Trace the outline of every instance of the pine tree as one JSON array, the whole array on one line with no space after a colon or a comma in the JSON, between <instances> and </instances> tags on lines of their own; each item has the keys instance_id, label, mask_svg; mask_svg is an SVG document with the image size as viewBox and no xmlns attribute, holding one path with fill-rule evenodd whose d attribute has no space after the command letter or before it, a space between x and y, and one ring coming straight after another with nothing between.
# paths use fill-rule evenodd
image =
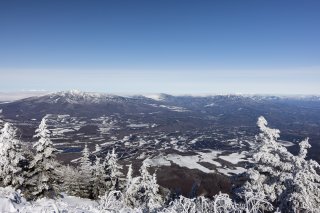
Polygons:
<instances>
[{"instance_id":1,"label":"pine tree","mask_svg":"<svg viewBox=\"0 0 320 213\"><path fill-rule=\"evenodd\" d=\"M85 146L82 152L82 157L80 159L80 165L81 173L86 176L89 177L92 175L92 164L89 157L90 157L90 152L86 143Z\"/></svg>"},{"instance_id":2,"label":"pine tree","mask_svg":"<svg viewBox=\"0 0 320 213\"><path fill-rule=\"evenodd\" d=\"M131 163L128 167L128 170L126 178L126 186L124 194L124 202L125 202L127 206L134 207L139 205L138 201L137 201L135 196L136 196L139 190L138 188L138 184L140 180L140 177L133 178L132 175L133 171L132 170L132 166Z\"/></svg>"},{"instance_id":3,"label":"pine tree","mask_svg":"<svg viewBox=\"0 0 320 213\"><path fill-rule=\"evenodd\" d=\"M57 151L53 146L53 144L50 139L50 131L49 131L46 123L47 121L47 115L42 120L40 124L38 129L36 129L36 135L33 137L40 138L34 145L36 152L34 159L31 162L29 166L30 173L28 175L29 179L27 185L28 188L31 188L31 195L38 197L55 197L58 189L57 167L59 166L55 159Z\"/></svg>"},{"instance_id":4,"label":"pine tree","mask_svg":"<svg viewBox=\"0 0 320 213\"><path fill-rule=\"evenodd\" d=\"M105 164L107 177L109 178L109 182L107 184L107 190L111 191L118 190L120 189L120 185L119 181L121 176L123 175L121 171L122 167L118 162L118 158L114 148L110 154L109 152L106 158L106 162Z\"/></svg>"},{"instance_id":5,"label":"pine tree","mask_svg":"<svg viewBox=\"0 0 320 213\"><path fill-rule=\"evenodd\" d=\"M149 197L148 203L147 205L149 209L153 210L159 208L160 208L163 203L163 201L161 195L159 193L159 185L157 183L156 173L153 173L152 178L150 182L149 188L147 196Z\"/></svg>"},{"instance_id":6,"label":"pine tree","mask_svg":"<svg viewBox=\"0 0 320 213\"><path fill-rule=\"evenodd\" d=\"M101 162L101 159L97 157L96 158L95 163L93 166L93 179L92 183L93 191L93 198L96 199L103 195L105 193L106 189L106 175L104 171L104 166Z\"/></svg>"},{"instance_id":7,"label":"pine tree","mask_svg":"<svg viewBox=\"0 0 320 213\"><path fill-rule=\"evenodd\" d=\"M127 186L125 194L125 201L129 206L134 207L142 207L148 209L149 211L153 211L158 208L160 208L163 203L161 195L159 193L159 186L157 183L156 176L155 174L151 175L150 174L147 169L147 165L144 161L141 167L140 172L141 176L133 178L130 179L132 180L127 182ZM131 176L131 172L129 169L127 177L128 175L129 179Z\"/></svg>"},{"instance_id":8,"label":"pine tree","mask_svg":"<svg viewBox=\"0 0 320 213\"><path fill-rule=\"evenodd\" d=\"M153 210L160 207L162 203L162 199L160 195L158 194L159 192L159 186L157 183L156 178L156 174L150 175L150 174L147 169L147 165L144 161L140 169L141 178L140 187L139 186L140 190L141 199L148 209Z\"/></svg>"},{"instance_id":9,"label":"pine tree","mask_svg":"<svg viewBox=\"0 0 320 213\"><path fill-rule=\"evenodd\" d=\"M293 176L293 180L289 182L290 184L287 188L287 192L283 198L289 201L283 205L282 204L283 208L288 208L298 210L302 212L314 212L318 211L320 204L320 175L317 173L320 169L320 165L316 161L310 160L306 160L307 153L307 149L311 147L308 141L308 138L299 143L300 148L300 152L298 156L294 156L293 161L294 165Z\"/></svg>"},{"instance_id":10,"label":"pine tree","mask_svg":"<svg viewBox=\"0 0 320 213\"><path fill-rule=\"evenodd\" d=\"M81 196L82 194L80 186L81 186L81 176L79 171L73 167L69 165L65 166L63 166L60 170L61 172L59 177L62 179L63 179L63 191L67 193L68 195L77 196Z\"/></svg>"},{"instance_id":11,"label":"pine tree","mask_svg":"<svg viewBox=\"0 0 320 213\"><path fill-rule=\"evenodd\" d=\"M5 123L3 129L1 129L0 142L0 185L4 186L8 186L10 185L17 188L24 182L22 175L22 169L20 163L24 158L21 152L21 143L16 137L17 129L9 123Z\"/></svg>"},{"instance_id":12,"label":"pine tree","mask_svg":"<svg viewBox=\"0 0 320 213\"><path fill-rule=\"evenodd\" d=\"M98 144L96 144L95 149L95 153L102 151L101 150L101 146Z\"/></svg>"},{"instance_id":13,"label":"pine tree","mask_svg":"<svg viewBox=\"0 0 320 213\"><path fill-rule=\"evenodd\" d=\"M133 172L132 168L132 164L131 163L128 167L128 170L126 178L126 189L128 189L132 182L133 177L132 176Z\"/></svg>"},{"instance_id":14,"label":"pine tree","mask_svg":"<svg viewBox=\"0 0 320 213\"><path fill-rule=\"evenodd\" d=\"M82 152L82 156L80 159L80 165L81 183L81 189L82 193L81 197L93 198L92 197L92 187L93 179L92 177L93 173L93 169L91 161L89 157L90 157L90 152L86 143L85 146Z\"/></svg>"},{"instance_id":15,"label":"pine tree","mask_svg":"<svg viewBox=\"0 0 320 213\"><path fill-rule=\"evenodd\" d=\"M300 152L298 156L292 154L278 142L280 131L276 129L272 129L267 126L267 122L264 117L260 117L257 123L261 131L261 132L257 138L259 143L252 158L255 164L255 167L249 169L247 173L249 178L249 180L243 188L245 192L245 195L255 194L259 194L280 208L281 211L289 212L304 211L314 211L320 204L320 177L317 173L317 169L320 168L319 164L311 160L306 160L307 150L310 146L307 139L300 143Z\"/></svg>"}]
</instances>

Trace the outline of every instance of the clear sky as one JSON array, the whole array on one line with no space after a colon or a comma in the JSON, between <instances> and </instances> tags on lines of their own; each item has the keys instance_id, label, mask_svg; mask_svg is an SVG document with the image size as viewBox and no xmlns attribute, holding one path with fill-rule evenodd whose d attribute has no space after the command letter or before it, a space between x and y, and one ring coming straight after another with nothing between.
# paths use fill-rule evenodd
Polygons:
<instances>
[{"instance_id":1,"label":"clear sky","mask_svg":"<svg viewBox=\"0 0 320 213\"><path fill-rule=\"evenodd\" d=\"M0 0L0 91L43 90L55 91L73 89L114 93L154 93L161 92L177 94L257 93L280 94L320 94L320 0L221 0L217 1L193 0L99 0L46 0L32 1Z\"/></svg>"}]
</instances>

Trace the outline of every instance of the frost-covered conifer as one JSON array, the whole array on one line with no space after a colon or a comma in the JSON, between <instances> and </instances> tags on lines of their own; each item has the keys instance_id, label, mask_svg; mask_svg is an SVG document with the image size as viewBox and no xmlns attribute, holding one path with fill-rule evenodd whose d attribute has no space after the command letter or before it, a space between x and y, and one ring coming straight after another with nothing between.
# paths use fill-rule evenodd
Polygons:
<instances>
[{"instance_id":1,"label":"frost-covered conifer","mask_svg":"<svg viewBox=\"0 0 320 213\"><path fill-rule=\"evenodd\" d=\"M82 195L81 188L81 175L79 171L75 168L69 165L65 166L60 169L61 173L60 174L60 178L63 179L63 187L62 187L64 191L65 192L69 195L76 196L80 196Z\"/></svg>"},{"instance_id":2,"label":"frost-covered conifer","mask_svg":"<svg viewBox=\"0 0 320 213\"><path fill-rule=\"evenodd\" d=\"M128 170L126 178L126 189L129 189L127 188L131 185L132 181L132 177L133 179L132 174L133 172L132 168L132 164L131 163L128 167Z\"/></svg>"},{"instance_id":3,"label":"frost-covered conifer","mask_svg":"<svg viewBox=\"0 0 320 213\"><path fill-rule=\"evenodd\" d=\"M118 158L114 148L110 154L109 152L106 158L106 169L107 175L110 181L109 182L107 185L107 190L111 191L118 190L119 190L120 186L119 185L119 180L122 175L123 175L121 171L122 167L118 162Z\"/></svg>"},{"instance_id":4,"label":"frost-covered conifer","mask_svg":"<svg viewBox=\"0 0 320 213\"><path fill-rule=\"evenodd\" d=\"M157 181L156 174L154 173L150 182L148 193L147 195L149 198L148 205L147 203L148 208L153 210L154 209L160 208L163 202L161 195L159 193L159 184L158 186Z\"/></svg>"},{"instance_id":5,"label":"frost-covered conifer","mask_svg":"<svg viewBox=\"0 0 320 213\"><path fill-rule=\"evenodd\" d=\"M30 173L28 175L29 179L26 187L31 189L31 194L37 197L41 197L46 196L52 197L56 195L57 185L58 179L56 170L59 165L55 159L55 155L58 151L53 146L53 144L50 139L50 132L47 127L47 115L42 120L39 126L36 130L36 134L37 135L33 136L40 139L33 145L36 151L34 158L31 162L29 166Z\"/></svg>"},{"instance_id":6,"label":"frost-covered conifer","mask_svg":"<svg viewBox=\"0 0 320 213\"><path fill-rule=\"evenodd\" d=\"M162 197L159 193L159 185L157 184L156 175L150 175L150 174L147 169L147 165L144 161L140 169L140 172L141 176L137 177L131 179L130 183L126 183L128 184L125 195L125 200L127 204L133 207L137 207L140 206L149 210L150 211L152 211L158 208L160 208L163 203ZM127 177L131 177L131 170Z\"/></svg>"},{"instance_id":7,"label":"frost-covered conifer","mask_svg":"<svg viewBox=\"0 0 320 213\"><path fill-rule=\"evenodd\" d=\"M93 169L91 161L89 157L90 157L90 152L86 143L85 146L83 150L82 151L82 155L80 159L80 164L81 184L80 186L82 193L81 197L92 197L92 188L93 176L92 178L93 173Z\"/></svg>"},{"instance_id":8,"label":"frost-covered conifer","mask_svg":"<svg viewBox=\"0 0 320 213\"><path fill-rule=\"evenodd\" d=\"M95 152L100 152L101 150L101 146L98 144L96 144L95 148Z\"/></svg>"},{"instance_id":9,"label":"frost-covered conifer","mask_svg":"<svg viewBox=\"0 0 320 213\"><path fill-rule=\"evenodd\" d=\"M92 175L92 164L89 157L90 157L90 152L86 143L85 146L83 150L82 151L82 155L80 159L80 168L82 175L86 176L87 177L91 177Z\"/></svg>"},{"instance_id":10,"label":"frost-covered conifer","mask_svg":"<svg viewBox=\"0 0 320 213\"><path fill-rule=\"evenodd\" d=\"M10 185L14 187L18 187L22 184L24 180L21 174L22 170L21 166L19 164L24 158L21 152L21 143L17 138L16 140L16 135L17 129L9 123L5 123L3 129L1 129L0 142L0 185L5 186Z\"/></svg>"},{"instance_id":11,"label":"frost-covered conifer","mask_svg":"<svg viewBox=\"0 0 320 213\"><path fill-rule=\"evenodd\" d=\"M257 137L259 144L252 158L255 164L255 167L249 169L247 173L249 177L249 181L244 185L245 194L251 193L255 194L259 194L280 208L280 210L287 212L306 211L312 211L320 205L320 176L318 175L316 170L320 168L318 163L314 161L305 159L307 152L307 150L310 146L307 139L300 143L300 152L297 157L292 154L278 142L279 135L280 131L276 129L272 129L267 126L267 122L264 117L259 117L258 121L258 125L261 131L258 137Z\"/></svg>"},{"instance_id":12,"label":"frost-covered conifer","mask_svg":"<svg viewBox=\"0 0 320 213\"><path fill-rule=\"evenodd\" d=\"M133 171L132 170L132 166L131 163L128 167L128 170L126 180L126 186L124 194L124 201L126 205L132 207L136 207L140 205L137 196L139 189L139 187L140 177L137 177L133 178L132 175Z\"/></svg>"},{"instance_id":13,"label":"frost-covered conifer","mask_svg":"<svg viewBox=\"0 0 320 213\"><path fill-rule=\"evenodd\" d=\"M98 198L104 194L106 190L106 175L104 171L104 166L101 162L101 159L97 157L94 164L92 168L93 168L92 183L92 190L93 198L97 199Z\"/></svg>"},{"instance_id":14,"label":"frost-covered conifer","mask_svg":"<svg viewBox=\"0 0 320 213\"><path fill-rule=\"evenodd\" d=\"M293 161L294 165L293 176L293 180L289 181L290 185L287 188L287 192L283 198L289 201L286 203L282 204L283 208L288 208L293 209L300 212L315 212L319 210L320 202L320 177L318 173L320 170L320 165L316 161L312 160L306 160L307 148L312 147L309 143L308 138L299 143L300 148L300 152L298 156L294 156Z\"/></svg>"}]
</instances>

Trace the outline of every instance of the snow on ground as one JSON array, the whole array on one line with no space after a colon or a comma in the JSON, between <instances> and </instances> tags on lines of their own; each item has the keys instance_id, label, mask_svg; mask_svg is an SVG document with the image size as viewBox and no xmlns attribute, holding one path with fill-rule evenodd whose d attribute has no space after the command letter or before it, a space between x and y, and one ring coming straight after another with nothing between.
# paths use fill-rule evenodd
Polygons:
<instances>
[{"instance_id":1,"label":"snow on ground","mask_svg":"<svg viewBox=\"0 0 320 213\"><path fill-rule=\"evenodd\" d=\"M185 167L191 169L197 169L206 173L213 173L214 171L215 170L211 170L199 164L198 162L202 161L201 160L199 155L186 156L182 156L174 154L170 154L165 158L169 161L171 161L181 167Z\"/></svg>"},{"instance_id":2,"label":"snow on ground","mask_svg":"<svg viewBox=\"0 0 320 213\"><path fill-rule=\"evenodd\" d=\"M161 105L153 104L149 104L150 106L164 108L168 109L172 111L179 112L185 112L190 111L182 107L175 106Z\"/></svg>"},{"instance_id":3,"label":"snow on ground","mask_svg":"<svg viewBox=\"0 0 320 213\"><path fill-rule=\"evenodd\" d=\"M99 145L104 146L108 146L113 145L117 142L115 141L109 141L105 142Z\"/></svg>"},{"instance_id":4,"label":"snow on ground","mask_svg":"<svg viewBox=\"0 0 320 213\"><path fill-rule=\"evenodd\" d=\"M239 167L235 167L235 169L227 168L217 168L217 170L218 172L227 176L231 176L233 174L240 174L248 170L244 169L246 168Z\"/></svg>"},{"instance_id":5,"label":"snow on ground","mask_svg":"<svg viewBox=\"0 0 320 213\"><path fill-rule=\"evenodd\" d=\"M54 199L56 200L44 198L34 201L27 202L23 197L21 197L20 193L14 190L14 189L10 187L0 188L0 213L14 213L18 212L23 213L49 212L62 212L85 213L96 213L100 212L98 209L98 204L96 201L70 196L64 194L62 198Z\"/></svg>"},{"instance_id":6,"label":"snow on ground","mask_svg":"<svg viewBox=\"0 0 320 213\"><path fill-rule=\"evenodd\" d=\"M70 129L69 127L69 129L65 128L56 128L51 130L52 132L52 136L65 136L63 135L68 132L72 132L76 131L74 129Z\"/></svg>"},{"instance_id":7,"label":"snow on ground","mask_svg":"<svg viewBox=\"0 0 320 213\"><path fill-rule=\"evenodd\" d=\"M218 151L212 150L211 152L205 153L200 153L199 151L201 162L207 162L214 165L218 167L221 167L221 164L218 162L213 160L213 159L217 159L218 155L219 155L223 152L222 151Z\"/></svg>"},{"instance_id":8,"label":"snow on ground","mask_svg":"<svg viewBox=\"0 0 320 213\"><path fill-rule=\"evenodd\" d=\"M165 100L165 96L162 94L147 94L143 95L144 97L158 101L162 101Z\"/></svg>"},{"instance_id":9,"label":"snow on ground","mask_svg":"<svg viewBox=\"0 0 320 213\"><path fill-rule=\"evenodd\" d=\"M168 160L164 158L162 157L164 156L157 156L159 157L151 158L153 159L148 158L143 161L148 165L153 167L162 166L171 166L171 162Z\"/></svg>"},{"instance_id":10,"label":"snow on ground","mask_svg":"<svg viewBox=\"0 0 320 213\"><path fill-rule=\"evenodd\" d=\"M242 153L231 153L231 154L223 156L219 156L220 159L227 161L233 164L237 164L242 161L246 161L246 156Z\"/></svg>"},{"instance_id":11,"label":"snow on ground","mask_svg":"<svg viewBox=\"0 0 320 213\"><path fill-rule=\"evenodd\" d=\"M104 116L99 116L101 117L90 119L93 121L98 122L99 133L100 132L102 134L109 134L111 130L116 129L119 127L116 125L118 122L117 120L112 117Z\"/></svg>"},{"instance_id":12,"label":"snow on ground","mask_svg":"<svg viewBox=\"0 0 320 213\"><path fill-rule=\"evenodd\" d=\"M148 128L149 128L149 124L136 124L132 123L132 124L127 125L127 127L134 128L145 128L143 127Z\"/></svg>"},{"instance_id":13,"label":"snow on ground","mask_svg":"<svg viewBox=\"0 0 320 213\"><path fill-rule=\"evenodd\" d=\"M295 144L295 143L287 141L279 141L279 143L283 146L288 147L296 145Z\"/></svg>"},{"instance_id":14,"label":"snow on ground","mask_svg":"<svg viewBox=\"0 0 320 213\"><path fill-rule=\"evenodd\" d=\"M159 105L159 107L166 108L172 111L179 112L185 112L190 111L182 107L173 106Z\"/></svg>"},{"instance_id":15,"label":"snow on ground","mask_svg":"<svg viewBox=\"0 0 320 213\"><path fill-rule=\"evenodd\" d=\"M194 144L201 139L205 137L204 136L200 136L196 138L195 138L188 143L190 144Z\"/></svg>"},{"instance_id":16,"label":"snow on ground","mask_svg":"<svg viewBox=\"0 0 320 213\"><path fill-rule=\"evenodd\" d=\"M230 163L236 165L240 162L248 161L246 158L245 153L241 152L242 153L233 153L226 155L222 155L223 151L210 150L210 152L199 152L195 155L186 156L182 156L177 154L169 154L165 156L159 156L152 158L148 158L144 161L149 165L153 167L165 166L169 166L173 163L178 165L181 167L185 167L191 169L196 169L206 173L212 173L216 172L224 174L229 176L232 174L238 174L246 171L246 169L238 166L236 167L229 166L231 167L224 166L216 160L221 159ZM205 162L214 165L217 169L210 169L200 164L201 162Z\"/></svg>"},{"instance_id":17,"label":"snow on ground","mask_svg":"<svg viewBox=\"0 0 320 213\"><path fill-rule=\"evenodd\" d=\"M175 154L170 154L166 156L159 156L151 159L147 158L145 161L148 165L156 167L157 166L170 166L171 162L176 164L180 166L181 167L185 167L191 169L197 169L206 173L211 173L215 172L215 170L211 170L198 163L201 162L207 162L217 166L221 166L222 165L218 162L214 161L218 154L222 153L218 151L212 151L209 153L204 153L200 152L196 155L187 156L183 156Z\"/></svg>"},{"instance_id":18,"label":"snow on ground","mask_svg":"<svg viewBox=\"0 0 320 213\"><path fill-rule=\"evenodd\" d=\"M215 103L211 103L211 104L206 105L203 107L208 107L219 106Z\"/></svg>"}]
</instances>

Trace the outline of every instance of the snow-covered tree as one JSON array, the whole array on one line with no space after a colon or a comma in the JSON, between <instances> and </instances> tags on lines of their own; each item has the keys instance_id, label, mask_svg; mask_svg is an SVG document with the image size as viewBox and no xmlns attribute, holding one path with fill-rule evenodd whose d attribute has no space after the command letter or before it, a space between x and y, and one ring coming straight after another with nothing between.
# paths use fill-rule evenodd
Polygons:
<instances>
[{"instance_id":1,"label":"snow-covered tree","mask_svg":"<svg viewBox=\"0 0 320 213\"><path fill-rule=\"evenodd\" d=\"M153 173L152 178L150 182L149 189L147 195L149 198L147 205L149 209L155 209L160 208L163 203L163 201L162 197L159 193L159 185L157 183L156 173Z\"/></svg>"},{"instance_id":2,"label":"snow-covered tree","mask_svg":"<svg viewBox=\"0 0 320 213\"><path fill-rule=\"evenodd\" d=\"M21 143L16 137L17 129L13 125L9 123L5 123L3 129L1 129L0 142L0 185L5 186L10 185L14 187L18 187L22 184L24 180L22 176L22 169L20 163L24 158L21 152Z\"/></svg>"},{"instance_id":3,"label":"snow-covered tree","mask_svg":"<svg viewBox=\"0 0 320 213\"><path fill-rule=\"evenodd\" d=\"M95 162L92 168L93 169L92 182L92 190L93 198L96 199L103 195L105 193L106 189L106 175L104 170L104 166L101 162L101 159L97 157L96 158Z\"/></svg>"},{"instance_id":4,"label":"snow-covered tree","mask_svg":"<svg viewBox=\"0 0 320 213\"><path fill-rule=\"evenodd\" d=\"M232 201L228 194L224 194L220 192L220 193L214 196L213 204L210 208L210 206L211 205L207 204L203 206L209 206L209 209L211 209L214 211L215 212L233 212L238 209L240 210L238 206ZM204 200L203 203L207 203L209 202L205 202L205 199L202 200Z\"/></svg>"},{"instance_id":5,"label":"snow-covered tree","mask_svg":"<svg viewBox=\"0 0 320 213\"><path fill-rule=\"evenodd\" d=\"M118 190L119 190L120 187L119 182L121 176L123 175L121 171L122 167L118 162L118 158L114 148L111 153L108 153L106 158L105 165L107 177L109 178L109 180L107 184L107 190L111 191Z\"/></svg>"},{"instance_id":6,"label":"snow-covered tree","mask_svg":"<svg viewBox=\"0 0 320 213\"><path fill-rule=\"evenodd\" d=\"M140 181L140 177L134 177L130 182L129 186L128 184L125 193L124 202L125 202L127 206L133 207L137 207L142 206L141 204L141 200L139 195L140 185L139 187Z\"/></svg>"},{"instance_id":7,"label":"snow-covered tree","mask_svg":"<svg viewBox=\"0 0 320 213\"><path fill-rule=\"evenodd\" d=\"M184 197L185 196L180 196L179 199L176 199L171 202L170 203L168 207L163 209L161 212L162 213L196 213L201 211L197 211L196 206L195 198L192 199ZM213 210L212 212L214 212Z\"/></svg>"},{"instance_id":8,"label":"snow-covered tree","mask_svg":"<svg viewBox=\"0 0 320 213\"><path fill-rule=\"evenodd\" d=\"M101 150L101 146L98 144L96 144L95 148L95 152L100 152Z\"/></svg>"},{"instance_id":9,"label":"snow-covered tree","mask_svg":"<svg viewBox=\"0 0 320 213\"><path fill-rule=\"evenodd\" d=\"M269 212L273 210L274 209L272 205L269 201L266 200L264 193L255 193L247 191L244 195L244 203L239 205L240 204L234 204L234 209L240 210L247 213L260 213L262 209L262 212L268 211Z\"/></svg>"},{"instance_id":10,"label":"snow-covered tree","mask_svg":"<svg viewBox=\"0 0 320 213\"><path fill-rule=\"evenodd\" d=\"M129 206L136 207L141 206L151 211L156 210L154 209L160 208L163 203L163 199L159 193L159 185L157 184L156 175L150 175L150 174L147 169L147 165L144 161L140 169L140 172L141 176L133 178L132 178L131 174L132 172L130 169L127 176L132 179L131 180L127 182L127 186L125 194L125 201Z\"/></svg>"},{"instance_id":11,"label":"snow-covered tree","mask_svg":"<svg viewBox=\"0 0 320 213\"><path fill-rule=\"evenodd\" d=\"M249 169L247 173L249 178L249 180L243 188L246 194L250 193L259 194L280 208L280 210L287 212L306 211L312 211L320 206L320 177L317 173L317 169L320 169L319 164L314 161L305 159L307 152L307 150L310 146L307 139L300 143L300 152L298 156L292 154L278 142L280 131L276 129L272 129L267 126L267 122L264 117L259 117L258 122L257 123L261 131L257 138L258 145L252 157L255 164L255 167Z\"/></svg>"},{"instance_id":12,"label":"snow-covered tree","mask_svg":"<svg viewBox=\"0 0 320 213\"><path fill-rule=\"evenodd\" d=\"M254 195L250 196L250 198L245 200L245 203L239 203L241 204L235 202L230 198L228 194L220 193L213 197L213 199L206 198L202 196L194 198L188 198L181 196L170 203L167 207L164 208L159 212L164 213L262 213L266 209L272 210L271 204L266 201L263 197L259 197L259 195Z\"/></svg>"},{"instance_id":13,"label":"snow-covered tree","mask_svg":"<svg viewBox=\"0 0 320 213\"><path fill-rule=\"evenodd\" d=\"M132 178L134 178L132 176L133 172L132 168L132 164L131 163L128 167L128 170L126 178L126 188L127 190L130 186L132 182Z\"/></svg>"},{"instance_id":14,"label":"snow-covered tree","mask_svg":"<svg viewBox=\"0 0 320 213\"><path fill-rule=\"evenodd\" d=\"M103 211L110 212L123 212L120 210L123 210L126 206L125 202L123 200L123 194L120 192L122 191L112 191L105 193L105 195L101 197L100 201L99 202L99 209ZM131 212L129 209L128 211L124 211L127 212Z\"/></svg>"},{"instance_id":15,"label":"snow-covered tree","mask_svg":"<svg viewBox=\"0 0 320 213\"><path fill-rule=\"evenodd\" d=\"M136 177L134 178L132 177L133 169L132 171L132 166L131 163L128 167L128 170L126 180L126 185L124 195L124 201L126 205L132 207L136 207L140 206L139 198L137 196L139 189L140 177Z\"/></svg>"},{"instance_id":16,"label":"snow-covered tree","mask_svg":"<svg viewBox=\"0 0 320 213\"><path fill-rule=\"evenodd\" d=\"M58 179L57 170L56 170L59 165L55 159L57 151L58 150L53 147L53 143L50 139L50 131L49 131L46 123L47 121L47 115L42 120L39 126L36 130L36 134L37 135L33 136L40 139L34 144L34 147L36 152L34 157L29 166L28 181L25 186L31 190L31 195L38 197L42 197L46 196L51 197L55 196L58 188L58 184L59 180Z\"/></svg>"},{"instance_id":17,"label":"snow-covered tree","mask_svg":"<svg viewBox=\"0 0 320 213\"><path fill-rule=\"evenodd\" d=\"M81 185L82 197L92 197L92 188L93 176L92 178L93 172L93 168L92 163L89 157L90 157L90 152L86 143L85 146L83 150L82 151L82 155L80 159L80 163Z\"/></svg>"},{"instance_id":18,"label":"snow-covered tree","mask_svg":"<svg viewBox=\"0 0 320 213\"><path fill-rule=\"evenodd\" d=\"M320 171L320 165L316 161L312 160L306 160L307 148L312 147L309 143L308 138L300 142L300 152L298 156L293 156L294 170L292 171L293 175L293 180L290 181L287 187L287 191L283 199L289 200L284 204L282 204L283 208L288 208L301 211L299 212L316 212L319 210L320 202L320 177L318 172Z\"/></svg>"},{"instance_id":19,"label":"snow-covered tree","mask_svg":"<svg viewBox=\"0 0 320 213\"><path fill-rule=\"evenodd\" d=\"M80 168L82 175L86 176L87 177L91 177L92 173L92 163L89 157L90 157L90 152L86 143L85 146L83 150L82 151L82 155L80 159Z\"/></svg>"},{"instance_id":20,"label":"snow-covered tree","mask_svg":"<svg viewBox=\"0 0 320 213\"><path fill-rule=\"evenodd\" d=\"M62 166L59 171L59 176L63 181L63 185L62 190L68 194L69 195L75 196L79 196L79 198L82 194L81 187L81 180L82 180L80 172L75 168L69 165L65 166Z\"/></svg>"}]
</instances>

